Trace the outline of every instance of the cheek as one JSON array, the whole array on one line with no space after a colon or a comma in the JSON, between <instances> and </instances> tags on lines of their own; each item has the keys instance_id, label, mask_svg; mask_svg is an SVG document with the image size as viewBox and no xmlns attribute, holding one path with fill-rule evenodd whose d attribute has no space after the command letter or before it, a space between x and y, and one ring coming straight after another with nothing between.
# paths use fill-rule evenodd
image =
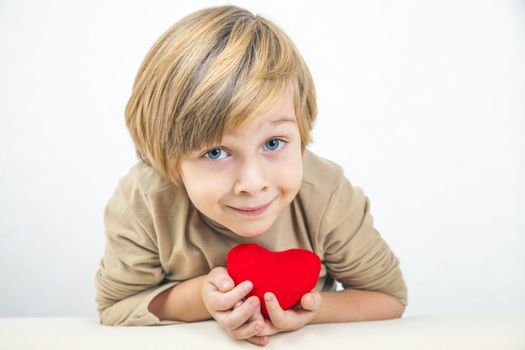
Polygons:
<instances>
[{"instance_id":1,"label":"cheek","mask_svg":"<svg viewBox=\"0 0 525 350\"><path fill-rule=\"evenodd\" d=\"M204 175L202 172L188 171L183 178L183 181L188 195L195 206L200 209L204 209L204 207L209 207L221 200L225 193L225 187L221 177L216 174L214 176Z\"/></svg>"},{"instance_id":2,"label":"cheek","mask_svg":"<svg viewBox=\"0 0 525 350\"><path fill-rule=\"evenodd\" d=\"M289 157L282 162L281 168L279 172L280 174L277 179L279 186L283 192L286 192L291 195L296 193L301 185L303 172L302 165L302 159L299 151L294 153Z\"/></svg>"},{"instance_id":3,"label":"cheek","mask_svg":"<svg viewBox=\"0 0 525 350\"><path fill-rule=\"evenodd\" d=\"M288 171L289 176L287 177L286 178L286 182L287 190L292 193L294 194L298 191L300 186L301 186L302 180L302 163L298 163L296 167L293 168Z\"/></svg>"}]
</instances>

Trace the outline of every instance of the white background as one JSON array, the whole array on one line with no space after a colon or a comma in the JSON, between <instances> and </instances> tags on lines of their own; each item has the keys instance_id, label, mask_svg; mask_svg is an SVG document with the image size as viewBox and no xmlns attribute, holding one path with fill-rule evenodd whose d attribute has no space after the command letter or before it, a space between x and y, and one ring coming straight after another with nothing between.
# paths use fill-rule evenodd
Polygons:
<instances>
[{"instance_id":1,"label":"white background","mask_svg":"<svg viewBox=\"0 0 525 350\"><path fill-rule=\"evenodd\" d=\"M399 258L409 289L409 305L405 315L448 313L525 312L525 32L525 4L521 1L502 0L376 1L231 1L269 18L286 31L299 48L316 81L319 109L312 150L341 164L352 183L363 188L370 199L376 226ZM225 3L212 1L93 1L87 2L2 0L0 8L0 316L96 316L94 278L104 247L103 209L120 179L135 162L134 151L122 117L135 74L150 45L175 21L200 8Z\"/></svg>"}]
</instances>

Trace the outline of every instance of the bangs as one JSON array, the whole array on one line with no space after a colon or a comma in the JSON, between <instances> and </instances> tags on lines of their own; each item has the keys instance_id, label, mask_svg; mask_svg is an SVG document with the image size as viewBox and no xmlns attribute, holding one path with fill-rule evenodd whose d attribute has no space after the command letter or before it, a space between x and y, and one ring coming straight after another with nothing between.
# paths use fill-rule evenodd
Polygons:
<instances>
[{"instance_id":1,"label":"bangs","mask_svg":"<svg viewBox=\"0 0 525 350\"><path fill-rule=\"evenodd\" d=\"M206 69L206 73L202 74L200 81L196 82L197 87L190 98L187 109L180 114L180 118L174 127L174 134L178 136L173 140L174 152L186 153L212 146L220 142L226 130L236 129L255 116L270 110L290 84L298 81L298 58L287 37L271 28L271 24L258 17L243 18L235 22L229 31L218 33L217 46L223 47Z\"/></svg>"}]
</instances>

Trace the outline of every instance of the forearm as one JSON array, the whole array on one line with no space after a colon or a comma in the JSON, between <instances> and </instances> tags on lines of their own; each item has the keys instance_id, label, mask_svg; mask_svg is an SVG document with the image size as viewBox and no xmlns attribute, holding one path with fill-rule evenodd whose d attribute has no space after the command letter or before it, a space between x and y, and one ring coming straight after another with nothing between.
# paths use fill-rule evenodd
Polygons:
<instances>
[{"instance_id":1,"label":"forearm","mask_svg":"<svg viewBox=\"0 0 525 350\"><path fill-rule=\"evenodd\" d=\"M378 292L349 289L344 290L333 292L321 292L322 298L320 309L316 316L310 323L347 322L375 320L382 320L402 317L405 307L394 298L386 294Z\"/></svg>"},{"instance_id":2,"label":"forearm","mask_svg":"<svg viewBox=\"0 0 525 350\"><path fill-rule=\"evenodd\" d=\"M188 322L199 321L210 319L211 317L204 304L201 295L201 289L206 276L204 275L184 281L156 296L149 304L149 311L156 315L161 320L168 320Z\"/></svg>"}]
</instances>

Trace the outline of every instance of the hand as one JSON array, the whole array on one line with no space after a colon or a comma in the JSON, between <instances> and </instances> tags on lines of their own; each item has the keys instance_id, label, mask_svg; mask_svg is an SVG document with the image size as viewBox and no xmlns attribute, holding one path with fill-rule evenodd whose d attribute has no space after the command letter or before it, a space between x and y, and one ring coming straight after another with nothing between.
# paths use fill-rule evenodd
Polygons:
<instances>
[{"instance_id":1,"label":"hand","mask_svg":"<svg viewBox=\"0 0 525 350\"><path fill-rule=\"evenodd\" d=\"M262 345L260 338L255 336L264 328L264 320L260 312L259 299L255 296L242 300L253 288L253 284L249 281L245 281L236 286L224 267L217 267L210 271L206 277L201 290L201 295L205 306L210 314L220 325L224 327L229 335L235 339L245 339L255 344Z\"/></svg>"},{"instance_id":2,"label":"hand","mask_svg":"<svg viewBox=\"0 0 525 350\"><path fill-rule=\"evenodd\" d=\"M269 342L269 338L267 335L257 336L259 335L255 335L250 338L246 339L247 341L257 345L261 345L264 346L268 344ZM249 322L251 322L259 320L261 325L262 325L261 331L263 331L266 326L265 324L265 320L261 312L259 307L249 320ZM235 309L241 306L243 302L239 301L235 306L234 304L234 309Z\"/></svg>"},{"instance_id":3,"label":"hand","mask_svg":"<svg viewBox=\"0 0 525 350\"><path fill-rule=\"evenodd\" d=\"M294 308L285 311L281 308L277 299L273 293L265 293L265 301L270 319L265 321L265 326L263 330L256 335L260 337L271 335L281 332L286 332L296 330L301 328L312 320L319 311L322 300L321 293L314 291L303 295L299 303Z\"/></svg>"}]
</instances>

